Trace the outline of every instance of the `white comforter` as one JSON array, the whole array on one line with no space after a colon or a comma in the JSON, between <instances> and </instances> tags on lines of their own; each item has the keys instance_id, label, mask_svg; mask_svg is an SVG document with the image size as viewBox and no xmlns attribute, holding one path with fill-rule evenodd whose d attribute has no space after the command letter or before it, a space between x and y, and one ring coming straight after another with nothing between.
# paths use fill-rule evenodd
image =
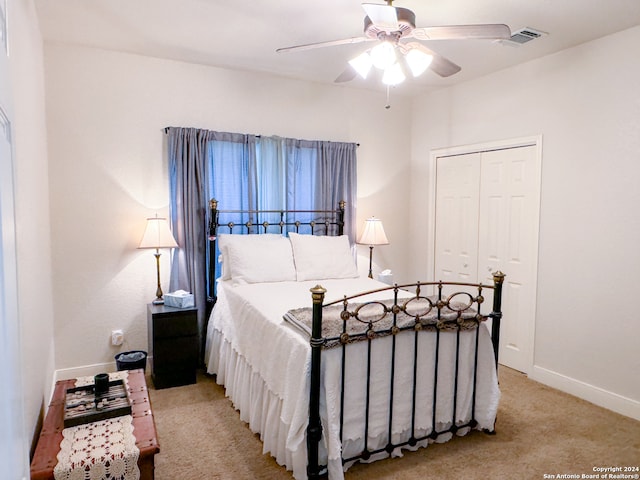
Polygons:
<instances>
[{"instance_id":1,"label":"white comforter","mask_svg":"<svg viewBox=\"0 0 640 480\"><path fill-rule=\"evenodd\" d=\"M205 356L209 373L216 374L218 383L225 385L228 394L252 429L261 434L265 452L270 452L279 463L292 470L296 479L306 478L306 451L305 430L307 425L310 360L309 341L282 318L289 309L312 306L310 288L320 282L327 291L325 301L336 300L348 295L386 286L365 277L357 279L234 285L229 282L219 282L217 301L208 326ZM339 439L341 348L322 351L322 371L321 414L324 431L321 454L327 462L331 479L343 479L342 454L346 458L362 450L364 428L366 360L366 341L348 346L348 363L347 385L356 386L347 390L343 442ZM373 448L386 444L391 336L373 341L372 398L379 399L370 405L369 447ZM479 331L479 355L478 388L476 395L476 418L479 428L493 429L499 396L493 353L489 332L483 324ZM398 341L394 391L394 440L401 438L410 428L409 417L401 415L411 410L413 368L401 368L413 364L413 334L402 334L396 337ZM453 371L455 348L455 333L443 332L440 337L440 355L436 422L438 430L450 426L452 417ZM457 412L456 418L463 421L470 420L472 395L469 385L472 377L474 331L461 333ZM418 396L427 399L432 398L435 339L433 335L420 335L419 365L429 365L419 371ZM431 401L426 401L416 420L418 431L429 434L432 422ZM392 298L391 291L377 294L378 299Z\"/></svg>"}]
</instances>

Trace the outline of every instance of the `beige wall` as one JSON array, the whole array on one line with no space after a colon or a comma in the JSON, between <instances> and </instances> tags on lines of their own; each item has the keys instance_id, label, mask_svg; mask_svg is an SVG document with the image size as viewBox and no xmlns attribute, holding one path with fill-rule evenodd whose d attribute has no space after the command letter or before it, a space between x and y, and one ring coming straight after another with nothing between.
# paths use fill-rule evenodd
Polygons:
<instances>
[{"instance_id":1,"label":"beige wall","mask_svg":"<svg viewBox=\"0 0 640 480\"><path fill-rule=\"evenodd\" d=\"M28 447L36 429L40 411L48 404L54 369L53 318L49 200L48 160L46 138L42 39L39 32L35 11L31 1L15 1L8 2L10 63L14 110L13 140L15 149L14 177L19 317L22 348L22 372L25 424L25 441Z\"/></svg>"},{"instance_id":2,"label":"beige wall","mask_svg":"<svg viewBox=\"0 0 640 480\"><path fill-rule=\"evenodd\" d=\"M164 126L200 127L213 130L361 143L358 152L358 228L372 214L383 219L392 245L376 249L376 259L382 266L403 272L406 262L404 232L409 194L400 179L408 177L410 154L409 102L397 96L391 109L386 110L384 94L283 79L278 77L202 66L106 51L49 44L45 49L48 138L51 202L55 312L56 367L61 377L104 368L120 350L147 349L146 305L155 296L155 261L149 251L135 250L148 215L167 213L168 201ZM117 328L125 329L125 344L120 348L110 346L110 331ZM163 287L168 288L168 253L162 257Z\"/></svg>"},{"instance_id":3,"label":"beige wall","mask_svg":"<svg viewBox=\"0 0 640 480\"><path fill-rule=\"evenodd\" d=\"M635 304L640 286L640 256L636 251L640 238L640 188L636 185L640 174L640 59L627 55L627 45L640 45L640 26L629 30L610 36L470 82L423 96L416 102L412 122L412 216L429 221L422 206L428 203L428 193L420 186L428 180L429 151L433 149L539 135L543 136L539 254L534 368L531 377L640 419L640 357L638 353L638 323ZM410 275L419 273L427 266L429 252L422 240L426 235L426 222L413 224L411 249L415 256Z\"/></svg>"}]
</instances>

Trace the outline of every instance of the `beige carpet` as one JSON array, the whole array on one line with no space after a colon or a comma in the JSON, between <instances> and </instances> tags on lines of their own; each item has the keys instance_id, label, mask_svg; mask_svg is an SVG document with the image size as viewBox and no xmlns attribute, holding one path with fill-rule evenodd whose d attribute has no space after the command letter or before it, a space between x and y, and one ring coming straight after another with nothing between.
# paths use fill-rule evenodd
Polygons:
<instances>
[{"instance_id":1,"label":"beige carpet","mask_svg":"<svg viewBox=\"0 0 640 480\"><path fill-rule=\"evenodd\" d=\"M554 478L546 475L573 475L594 474L594 467L640 466L640 422L619 415L539 384L508 368L501 367L499 372L502 394L495 435L491 436L478 432L415 452L406 453L403 458L385 460L366 465L357 464L345 474L346 480L363 479L533 479ZM156 457L155 480L182 480L291 479L292 475L267 455L262 454L262 443L239 418L223 391L211 377L201 374L196 385L156 390L149 384L161 451Z\"/></svg>"}]
</instances>

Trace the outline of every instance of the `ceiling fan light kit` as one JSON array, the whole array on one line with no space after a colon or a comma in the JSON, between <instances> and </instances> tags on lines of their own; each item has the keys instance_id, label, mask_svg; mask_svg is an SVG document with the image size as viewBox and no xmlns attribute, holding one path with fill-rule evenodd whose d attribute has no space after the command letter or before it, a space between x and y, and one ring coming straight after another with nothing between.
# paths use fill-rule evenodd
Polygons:
<instances>
[{"instance_id":1,"label":"ceiling fan light kit","mask_svg":"<svg viewBox=\"0 0 640 480\"><path fill-rule=\"evenodd\" d=\"M363 3L362 6L366 14L364 21L364 36L282 48L276 52L288 52L348 44L377 41L377 45L364 51L356 57L348 61L347 69L336 78L335 82L344 82L352 80L359 74L365 80L373 67L383 70L382 81L387 86L396 85L405 80L406 74L410 72L413 77L419 77L429 68L441 77L448 77L460 71L461 67L418 42L404 42L408 39L423 41L478 39L505 40L511 38L511 32L508 26L501 24L434 26L415 28L415 14L409 9L392 6L392 0L386 0L386 5Z\"/></svg>"},{"instance_id":2,"label":"ceiling fan light kit","mask_svg":"<svg viewBox=\"0 0 640 480\"><path fill-rule=\"evenodd\" d=\"M426 53L420 49L415 47L406 49L402 49L388 41L384 41L374 47L369 51L365 51L349 61L349 63L362 78L366 79L373 66L383 71L382 80L383 84L388 85L396 85L405 80L406 76L402 63L406 64L406 68L410 71L413 77L417 77L426 71L433 59L433 55Z\"/></svg>"}]
</instances>

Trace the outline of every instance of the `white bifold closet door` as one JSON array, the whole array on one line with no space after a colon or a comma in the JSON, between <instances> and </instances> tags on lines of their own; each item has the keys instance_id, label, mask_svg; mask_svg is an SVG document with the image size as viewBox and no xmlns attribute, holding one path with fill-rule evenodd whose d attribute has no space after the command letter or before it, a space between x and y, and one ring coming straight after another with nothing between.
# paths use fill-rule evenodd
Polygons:
<instances>
[{"instance_id":1,"label":"white bifold closet door","mask_svg":"<svg viewBox=\"0 0 640 480\"><path fill-rule=\"evenodd\" d=\"M499 270L506 274L503 290L503 320L501 324L500 363L528 374L532 359L535 312L535 287L537 256L538 185L536 171L536 146L525 146L497 150L438 157L436 166L435 279L445 281L478 282L493 285L492 273ZM484 291L486 301L483 312L489 313L492 303L492 290Z\"/></svg>"}]
</instances>

